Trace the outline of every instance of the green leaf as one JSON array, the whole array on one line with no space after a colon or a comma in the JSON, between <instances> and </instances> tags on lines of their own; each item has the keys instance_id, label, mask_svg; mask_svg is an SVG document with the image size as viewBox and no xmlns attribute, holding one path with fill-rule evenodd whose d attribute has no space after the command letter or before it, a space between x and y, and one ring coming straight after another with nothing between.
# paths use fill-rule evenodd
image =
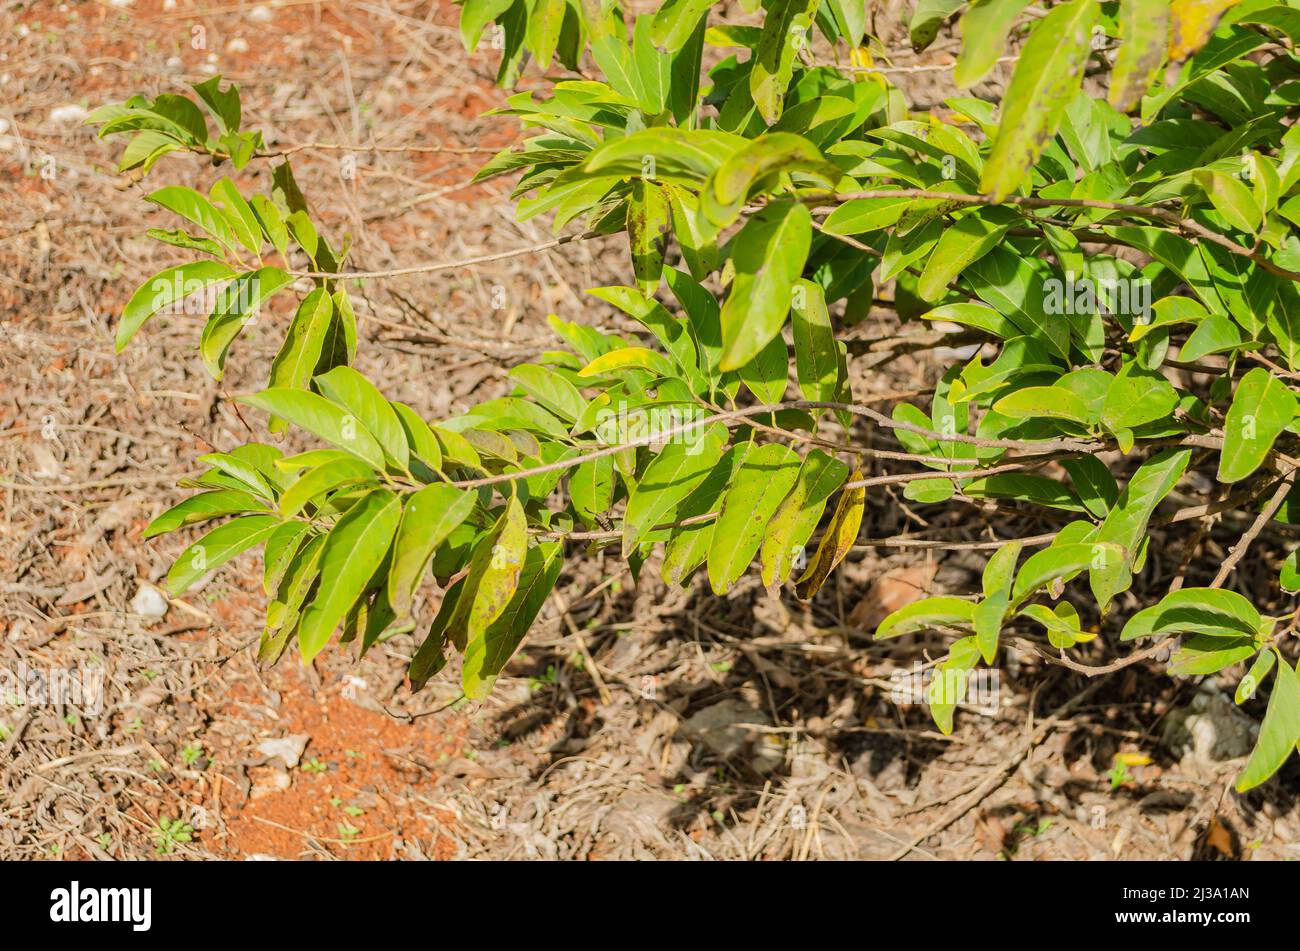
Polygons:
<instances>
[{"instance_id":1,"label":"green leaf","mask_svg":"<svg viewBox=\"0 0 1300 951\"><path fill-rule=\"evenodd\" d=\"M264 195L252 195L250 203L265 237L275 248L282 258L287 258L288 248L288 231L281 214L272 201Z\"/></svg>"},{"instance_id":2,"label":"green leaf","mask_svg":"<svg viewBox=\"0 0 1300 951\"><path fill-rule=\"evenodd\" d=\"M803 269L811 242L811 219L806 206L798 202L783 201L769 204L748 220L732 242L732 260L736 269L730 293L722 309L723 353L719 367L724 371L738 369L753 360L780 332L790 307L792 290Z\"/></svg>"},{"instance_id":3,"label":"green leaf","mask_svg":"<svg viewBox=\"0 0 1300 951\"><path fill-rule=\"evenodd\" d=\"M1120 0L1120 46L1111 75L1108 100L1112 107L1126 113L1132 110L1150 87L1164 61L1169 31L1170 7L1168 0Z\"/></svg>"},{"instance_id":4,"label":"green leaf","mask_svg":"<svg viewBox=\"0 0 1300 951\"><path fill-rule=\"evenodd\" d=\"M714 130L699 129L687 130L668 127L653 127L608 140L592 150L581 168L586 174L594 176L615 176L627 178L646 176L665 183L678 183L696 187L712 175L736 152L751 145L742 137Z\"/></svg>"},{"instance_id":5,"label":"green leaf","mask_svg":"<svg viewBox=\"0 0 1300 951\"><path fill-rule=\"evenodd\" d=\"M673 367L664 356L654 351L643 347L624 347L609 352L594 359L578 372L578 377L592 377L625 369L630 367L647 370L659 376L670 377L674 375Z\"/></svg>"},{"instance_id":6,"label":"green leaf","mask_svg":"<svg viewBox=\"0 0 1300 951\"><path fill-rule=\"evenodd\" d=\"M212 530L182 552L168 573L167 588L172 597L180 596L209 571L214 570L241 553L263 542L280 525L280 520L273 515L249 515L234 519Z\"/></svg>"},{"instance_id":7,"label":"green leaf","mask_svg":"<svg viewBox=\"0 0 1300 951\"><path fill-rule=\"evenodd\" d=\"M1300 736L1300 679L1293 668L1284 661L1279 661L1274 685L1256 745L1235 787L1237 792L1245 792L1261 784L1279 770L1295 749Z\"/></svg>"},{"instance_id":8,"label":"green leaf","mask_svg":"<svg viewBox=\"0 0 1300 951\"><path fill-rule=\"evenodd\" d=\"M1169 417L1178 403L1177 393L1165 377L1157 372L1144 369L1135 362L1129 362L1117 373L1109 388L1101 411L1101 421L1112 433Z\"/></svg>"},{"instance_id":9,"label":"green leaf","mask_svg":"<svg viewBox=\"0 0 1300 951\"><path fill-rule=\"evenodd\" d=\"M513 594L499 616L488 625L482 637L471 640L466 646L462 674L463 689L469 699L479 699L487 695L500 672L515 652L555 585L563 565L562 546L555 542L545 542L528 550Z\"/></svg>"},{"instance_id":10,"label":"green leaf","mask_svg":"<svg viewBox=\"0 0 1300 951\"><path fill-rule=\"evenodd\" d=\"M393 556L387 583L387 600L397 618L408 617L414 594L427 573L436 548L447 538L454 529L468 518L474 507L475 495L444 484L433 484L420 489L406 500L393 548Z\"/></svg>"},{"instance_id":11,"label":"green leaf","mask_svg":"<svg viewBox=\"0 0 1300 951\"><path fill-rule=\"evenodd\" d=\"M1230 483L1240 481L1255 472L1263 463L1275 440L1291 422L1297 411L1297 401L1295 395L1284 382L1260 366L1247 372L1238 384L1223 427L1224 439L1217 476L1219 482Z\"/></svg>"},{"instance_id":12,"label":"green leaf","mask_svg":"<svg viewBox=\"0 0 1300 951\"><path fill-rule=\"evenodd\" d=\"M1046 627L1050 644L1059 649L1069 649L1081 640L1090 639L1097 635L1081 636L1080 620L1076 609L1069 602L1061 601L1052 608L1039 604L1028 604L1018 612L1020 616L1027 617Z\"/></svg>"},{"instance_id":13,"label":"green leaf","mask_svg":"<svg viewBox=\"0 0 1300 951\"><path fill-rule=\"evenodd\" d=\"M927 694L932 716L940 731L946 735L951 734L953 727L953 715L956 707L965 698L970 672L975 667L980 655L975 637L966 637L954 642L951 646L949 654L934 672Z\"/></svg>"},{"instance_id":14,"label":"green leaf","mask_svg":"<svg viewBox=\"0 0 1300 951\"><path fill-rule=\"evenodd\" d=\"M976 606L975 602L949 596L937 596L923 599L912 603L887 616L875 630L874 639L879 640L938 627L970 627L973 623Z\"/></svg>"},{"instance_id":15,"label":"green leaf","mask_svg":"<svg viewBox=\"0 0 1300 951\"><path fill-rule=\"evenodd\" d=\"M1091 415L1083 399L1071 391L1058 386L1033 386L1017 390L997 401L993 407L994 411L1014 419L1027 419L1046 418L1061 419L1088 426Z\"/></svg>"},{"instance_id":16,"label":"green leaf","mask_svg":"<svg viewBox=\"0 0 1300 951\"><path fill-rule=\"evenodd\" d=\"M681 375L689 384L693 392L702 393L708 390L708 382L699 367L699 360L695 343L684 321L671 315L665 307L642 292L626 287L591 288L588 293L617 307L636 319L652 332L672 358Z\"/></svg>"},{"instance_id":17,"label":"green leaf","mask_svg":"<svg viewBox=\"0 0 1300 951\"><path fill-rule=\"evenodd\" d=\"M673 232L685 263L692 277L698 281L705 280L718 266L718 247L714 230L705 220L697 197L684 189L670 185L663 188L669 199Z\"/></svg>"},{"instance_id":18,"label":"green leaf","mask_svg":"<svg viewBox=\"0 0 1300 951\"><path fill-rule=\"evenodd\" d=\"M1239 683L1234 695L1234 702L1239 705L1256 696L1260 687L1272 671L1278 658L1278 654L1272 650L1262 650L1249 670Z\"/></svg>"},{"instance_id":19,"label":"green leaf","mask_svg":"<svg viewBox=\"0 0 1300 951\"><path fill-rule=\"evenodd\" d=\"M909 24L909 33L913 51L921 52L934 41L943 22L963 6L967 0L918 0Z\"/></svg>"},{"instance_id":20,"label":"green leaf","mask_svg":"<svg viewBox=\"0 0 1300 951\"><path fill-rule=\"evenodd\" d=\"M642 111L648 116L656 116L664 112L671 78L671 60L656 49L652 37L652 18L649 14L636 15L634 24L632 50L632 64L634 68L638 100Z\"/></svg>"},{"instance_id":21,"label":"green leaf","mask_svg":"<svg viewBox=\"0 0 1300 951\"><path fill-rule=\"evenodd\" d=\"M782 399L787 388L789 363L788 349L782 336L778 334L748 363L740 368L737 375L746 387L762 403L776 403Z\"/></svg>"},{"instance_id":22,"label":"green leaf","mask_svg":"<svg viewBox=\"0 0 1300 951\"><path fill-rule=\"evenodd\" d=\"M224 374L224 364L230 346L249 321L257 317L266 301L277 292L293 282L293 276L279 268L267 266L239 276L218 293L214 309L202 333L200 350L205 366L214 379L221 380Z\"/></svg>"},{"instance_id":23,"label":"green leaf","mask_svg":"<svg viewBox=\"0 0 1300 951\"><path fill-rule=\"evenodd\" d=\"M643 179L635 179L632 184L627 215L627 228L633 271L640 289L647 295L653 294L657 288L662 274L670 215L669 202L664 189Z\"/></svg>"},{"instance_id":24,"label":"green leaf","mask_svg":"<svg viewBox=\"0 0 1300 951\"><path fill-rule=\"evenodd\" d=\"M447 662L446 648L450 641L447 627L465 589L464 579L455 582L445 591L437 613L425 637L408 667L408 672L413 690L421 689L429 677L441 671Z\"/></svg>"},{"instance_id":25,"label":"green leaf","mask_svg":"<svg viewBox=\"0 0 1300 951\"><path fill-rule=\"evenodd\" d=\"M220 89L220 76L216 75L192 87L217 120L223 132L238 132L241 124L241 106L238 84L230 83L224 91Z\"/></svg>"},{"instance_id":26,"label":"green leaf","mask_svg":"<svg viewBox=\"0 0 1300 951\"><path fill-rule=\"evenodd\" d=\"M807 42L806 34L818 5L818 0L773 0L764 19L761 37L753 56L753 66L749 78L749 88L755 104L765 122L771 126L781 117L786 90L790 82L799 42Z\"/></svg>"},{"instance_id":27,"label":"green leaf","mask_svg":"<svg viewBox=\"0 0 1300 951\"><path fill-rule=\"evenodd\" d=\"M721 511L716 521L707 559L708 576L714 594L723 595L744 574L759 549L769 521L795 482L800 466L799 456L785 444L771 443L751 449L722 499Z\"/></svg>"},{"instance_id":28,"label":"green leaf","mask_svg":"<svg viewBox=\"0 0 1300 951\"><path fill-rule=\"evenodd\" d=\"M214 203L220 203L220 208L238 241L246 248L255 254L259 254L262 244L262 232L257 216L231 180L223 177L210 188L210 196Z\"/></svg>"},{"instance_id":29,"label":"green leaf","mask_svg":"<svg viewBox=\"0 0 1300 951\"><path fill-rule=\"evenodd\" d=\"M353 414L346 412L343 408L318 394L302 390L283 388L271 388L256 394L240 397L238 401L284 418L324 440L355 455L381 472L384 467L383 451L373 435L364 428Z\"/></svg>"},{"instance_id":30,"label":"green leaf","mask_svg":"<svg viewBox=\"0 0 1300 951\"><path fill-rule=\"evenodd\" d=\"M462 592L447 626L448 637L462 650L482 637L488 628L503 612L515 593L526 555L528 538L526 521L522 506L517 497L512 496L494 527L475 546Z\"/></svg>"},{"instance_id":31,"label":"green leaf","mask_svg":"<svg viewBox=\"0 0 1300 951\"><path fill-rule=\"evenodd\" d=\"M278 501L278 507L281 515L286 518L294 517L309 503L322 494L346 485L375 480L375 472L368 464L354 457L345 456L308 470L286 489Z\"/></svg>"},{"instance_id":32,"label":"green leaf","mask_svg":"<svg viewBox=\"0 0 1300 951\"><path fill-rule=\"evenodd\" d=\"M924 320L951 322L981 330L1001 339L1009 339L1020 335L1021 331L1016 325L993 308L970 302L959 302L936 307L921 315Z\"/></svg>"},{"instance_id":33,"label":"green leaf","mask_svg":"<svg viewBox=\"0 0 1300 951\"><path fill-rule=\"evenodd\" d=\"M566 378L548 367L532 364L521 364L511 369L508 374L510 379L541 404L568 422L575 422L586 408L586 401L577 388Z\"/></svg>"},{"instance_id":34,"label":"green leaf","mask_svg":"<svg viewBox=\"0 0 1300 951\"><path fill-rule=\"evenodd\" d=\"M953 73L954 82L960 88L966 88L983 80L1006 51L1007 38L1018 15L1029 4L1030 0L975 0L960 20L961 48Z\"/></svg>"},{"instance_id":35,"label":"green leaf","mask_svg":"<svg viewBox=\"0 0 1300 951\"><path fill-rule=\"evenodd\" d=\"M479 43L484 29L508 10L515 0L465 0L461 8L459 27L462 42L466 52L473 52Z\"/></svg>"},{"instance_id":36,"label":"green leaf","mask_svg":"<svg viewBox=\"0 0 1300 951\"><path fill-rule=\"evenodd\" d=\"M539 66L544 70L549 67L558 43L567 5L566 0L538 0L531 8L528 24L528 43Z\"/></svg>"},{"instance_id":37,"label":"green leaf","mask_svg":"<svg viewBox=\"0 0 1300 951\"><path fill-rule=\"evenodd\" d=\"M270 387L306 389L321 360L335 314L332 298L323 287L317 287L307 294L300 303L280 349L272 363L268 381ZM285 429L285 420L273 418L268 428L274 433Z\"/></svg>"},{"instance_id":38,"label":"green leaf","mask_svg":"<svg viewBox=\"0 0 1300 951\"><path fill-rule=\"evenodd\" d=\"M1003 100L998 132L981 178L981 190L999 200L1013 193L1021 184L1054 134L1067 106L1080 89L1083 73L1091 51L1091 31L1100 10L1094 0L1073 0L1053 8L1034 28L1023 49Z\"/></svg>"},{"instance_id":39,"label":"green leaf","mask_svg":"<svg viewBox=\"0 0 1300 951\"><path fill-rule=\"evenodd\" d=\"M234 489L224 489L199 493L184 500L150 522L142 534L145 539L173 531L184 526L231 514L264 511L265 506L249 493Z\"/></svg>"},{"instance_id":40,"label":"green leaf","mask_svg":"<svg viewBox=\"0 0 1300 951\"><path fill-rule=\"evenodd\" d=\"M597 515L606 513L612 505L615 485L613 456L603 456L581 463L571 470L568 484L570 499L577 514L590 525Z\"/></svg>"},{"instance_id":41,"label":"green leaf","mask_svg":"<svg viewBox=\"0 0 1300 951\"><path fill-rule=\"evenodd\" d=\"M1000 547L986 564L982 579L984 598L977 606L973 615L976 643L984 660L990 664L994 661L1002 623L1010 604L1011 589L1022 545L1018 540Z\"/></svg>"},{"instance_id":42,"label":"green leaf","mask_svg":"<svg viewBox=\"0 0 1300 951\"><path fill-rule=\"evenodd\" d=\"M320 559L326 536L318 534L309 539L290 559L283 571L273 598L268 604L266 616L266 631L259 646L258 663L275 662L286 647L290 637L296 632L305 600L318 587Z\"/></svg>"},{"instance_id":43,"label":"green leaf","mask_svg":"<svg viewBox=\"0 0 1300 951\"><path fill-rule=\"evenodd\" d=\"M948 285L972 263L985 255L1001 242L1017 216L1002 209L992 209L986 213L969 213L944 229L928 260L917 284L917 294L923 301L932 302L941 298L948 289ZM1004 219L999 223L994 222L995 217Z\"/></svg>"},{"instance_id":44,"label":"green leaf","mask_svg":"<svg viewBox=\"0 0 1300 951\"><path fill-rule=\"evenodd\" d=\"M788 132L772 132L758 137L727 156L705 184L700 196L702 213L715 229L725 228L733 222L740 213L748 197L762 191L769 191L779 182L781 174L799 172L812 176L832 187L843 177L838 167L828 162L817 147L805 138Z\"/></svg>"},{"instance_id":45,"label":"green leaf","mask_svg":"<svg viewBox=\"0 0 1300 951\"><path fill-rule=\"evenodd\" d=\"M670 52L675 52L685 46L693 34L699 22L707 13L714 0L667 0L658 10L653 19L651 34L653 40L656 45Z\"/></svg>"},{"instance_id":46,"label":"green leaf","mask_svg":"<svg viewBox=\"0 0 1300 951\"><path fill-rule=\"evenodd\" d=\"M269 597L274 597L294 558L300 550L305 539L309 539L312 534L312 527L305 522L295 521L281 523L266 539L263 560L264 564L263 581L264 590Z\"/></svg>"},{"instance_id":47,"label":"green leaf","mask_svg":"<svg viewBox=\"0 0 1300 951\"><path fill-rule=\"evenodd\" d=\"M865 34L866 20L865 5L854 0L827 0L828 11L835 21L840 36L854 48L859 47Z\"/></svg>"},{"instance_id":48,"label":"green leaf","mask_svg":"<svg viewBox=\"0 0 1300 951\"><path fill-rule=\"evenodd\" d=\"M384 488L370 491L347 510L326 536L320 559L320 584L315 598L304 608L298 627L298 643L303 662L308 663L320 652L345 616L370 585L371 579L384 560L399 524L401 509L400 497Z\"/></svg>"},{"instance_id":49,"label":"green leaf","mask_svg":"<svg viewBox=\"0 0 1300 951\"><path fill-rule=\"evenodd\" d=\"M666 584L677 586L685 585L687 579L707 558L716 523L715 519L674 527L664 548L661 576ZM677 519L682 520L700 517L717 512L723 495L734 478L752 445L749 441L732 445L706 476L676 508Z\"/></svg>"},{"instance_id":50,"label":"green leaf","mask_svg":"<svg viewBox=\"0 0 1300 951\"><path fill-rule=\"evenodd\" d=\"M1091 543L1055 544L1032 555L1018 571L1011 596L1013 606L1018 606L1027 598L1040 589L1059 579L1067 579L1084 570L1102 571L1122 561L1125 553L1116 543Z\"/></svg>"},{"instance_id":51,"label":"green leaf","mask_svg":"<svg viewBox=\"0 0 1300 951\"><path fill-rule=\"evenodd\" d=\"M1009 319L1021 332L1046 347L1053 356L1068 361L1070 344L1069 323L1058 314L1048 314L1045 305L1049 298L1043 277L1021 256L1005 248L995 248L969 266L962 276L979 298Z\"/></svg>"},{"instance_id":52,"label":"green leaf","mask_svg":"<svg viewBox=\"0 0 1300 951\"><path fill-rule=\"evenodd\" d=\"M1039 505L1070 511L1084 512L1085 508L1064 484L1052 478L1024 473L1009 472L996 474L967 481L962 484L963 493L972 498L1003 498L1023 500Z\"/></svg>"},{"instance_id":53,"label":"green leaf","mask_svg":"<svg viewBox=\"0 0 1300 951\"><path fill-rule=\"evenodd\" d=\"M1300 549L1291 551L1284 560L1279 572L1279 581L1283 590L1289 593L1300 591Z\"/></svg>"},{"instance_id":54,"label":"green leaf","mask_svg":"<svg viewBox=\"0 0 1300 951\"><path fill-rule=\"evenodd\" d=\"M1247 598L1234 591L1200 587L1180 589L1167 595L1157 603L1134 614L1121 631L1121 641L1183 633L1223 637L1256 637L1261 623L1260 614Z\"/></svg>"},{"instance_id":55,"label":"green leaf","mask_svg":"<svg viewBox=\"0 0 1300 951\"><path fill-rule=\"evenodd\" d=\"M1194 635L1185 641L1174 651L1165 670L1170 676L1185 677L1202 676L1217 673L1254 655L1259 648L1253 638L1244 637L1236 641L1214 636Z\"/></svg>"},{"instance_id":56,"label":"green leaf","mask_svg":"<svg viewBox=\"0 0 1300 951\"><path fill-rule=\"evenodd\" d=\"M657 525L673 520L676 507L707 475L722 455L722 441L714 432L696 433L693 440L671 442L650 462L628 501L624 518L622 548L624 559L634 551L641 536Z\"/></svg>"},{"instance_id":57,"label":"green leaf","mask_svg":"<svg viewBox=\"0 0 1300 951\"><path fill-rule=\"evenodd\" d=\"M116 335L115 350L121 352L144 323L165 309L171 308L213 284L235 278L236 272L220 261L199 260L163 270L143 283L132 295L123 311Z\"/></svg>"},{"instance_id":58,"label":"green leaf","mask_svg":"<svg viewBox=\"0 0 1300 951\"><path fill-rule=\"evenodd\" d=\"M1262 214L1249 189L1237 177L1213 170L1199 170L1193 174L1197 182L1205 191L1214 207L1233 228L1253 234L1260 228Z\"/></svg>"},{"instance_id":59,"label":"green leaf","mask_svg":"<svg viewBox=\"0 0 1300 951\"><path fill-rule=\"evenodd\" d=\"M805 279L799 279L794 289L793 305L791 310L797 373L800 391L804 399L815 401L833 401L839 389L839 361L834 333L821 286Z\"/></svg>"},{"instance_id":60,"label":"green leaf","mask_svg":"<svg viewBox=\"0 0 1300 951\"><path fill-rule=\"evenodd\" d=\"M407 443L411 454L435 470L440 470L442 466L442 451L438 438L430 425L410 407L400 402L392 401L391 404L398 417L406 436Z\"/></svg>"},{"instance_id":61,"label":"green leaf","mask_svg":"<svg viewBox=\"0 0 1300 951\"><path fill-rule=\"evenodd\" d=\"M1239 326L1228 317L1220 314L1210 314L1200 321L1180 350L1180 360L1187 362L1194 362L1209 354L1227 353L1240 349L1245 341Z\"/></svg>"},{"instance_id":62,"label":"green leaf","mask_svg":"<svg viewBox=\"0 0 1300 951\"><path fill-rule=\"evenodd\" d=\"M180 186L165 186L147 196L146 200L165 208L196 224L225 247L233 250L236 240L235 235L225 215L205 196L191 188Z\"/></svg>"},{"instance_id":63,"label":"green leaf","mask_svg":"<svg viewBox=\"0 0 1300 951\"><path fill-rule=\"evenodd\" d=\"M863 199L852 199L836 207L823 222L821 230L827 234L848 236L882 230L895 224L903 214L917 200L909 197L880 197Z\"/></svg>"},{"instance_id":64,"label":"green leaf","mask_svg":"<svg viewBox=\"0 0 1300 951\"><path fill-rule=\"evenodd\" d=\"M1089 513L1098 519L1104 519L1119 497L1118 485L1104 462L1092 455L1084 455L1062 460L1062 465L1068 473L1077 494Z\"/></svg>"},{"instance_id":65,"label":"green leaf","mask_svg":"<svg viewBox=\"0 0 1300 951\"><path fill-rule=\"evenodd\" d=\"M1125 559L1120 565L1092 571L1090 575L1091 588L1103 616L1113 596L1128 589L1131 583L1131 567L1141 542L1146 536L1148 522L1155 508L1180 480L1187 467L1191 454L1190 449L1166 449L1153 456L1138 468L1099 528L1095 541L1118 544L1125 552Z\"/></svg>"},{"instance_id":66,"label":"green leaf","mask_svg":"<svg viewBox=\"0 0 1300 951\"><path fill-rule=\"evenodd\" d=\"M357 371L347 366L338 366L328 372L315 377L315 382L324 396L351 413L378 442L386 456L403 471L409 467L409 450L406 433L394 409L373 384Z\"/></svg>"}]
</instances>

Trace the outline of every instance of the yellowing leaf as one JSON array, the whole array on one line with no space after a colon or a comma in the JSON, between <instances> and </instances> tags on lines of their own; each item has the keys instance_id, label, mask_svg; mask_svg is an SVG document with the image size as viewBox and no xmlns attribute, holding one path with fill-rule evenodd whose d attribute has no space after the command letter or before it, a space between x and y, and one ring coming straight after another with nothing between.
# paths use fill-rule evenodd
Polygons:
<instances>
[{"instance_id":1,"label":"yellowing leaf","mask_svg":"<svg viewBox=\"0 0 1300 951\"><path fill-rule=\"evenodd\" d=\"M597 357L589 363L577 375L581 377L591 377L610 372L631 368L636 368L648 370L660 376L673 376L672 366L662 354L644 347L625 347L607 353Z\"/></svg>"},{"instance_id":2,"label":"yellowing leaf","mask_svg":"<svg viewBox=\"0 0 1300 951\"><path fill-rule=\"evenodd\" d=\"M1173 0L1170 7L1169 58L1175 62L1183 61L1203 47L1226 11L1237 4L1241 0Z\"/></svg>"},{"instance_id":3,"label":"yellowing leaf","mask_svg":"<svg viewBox=\"0 0 1300 951\"><path fill-rule=\"evenodd\" d=\"M814 596L825 582L830 573L845 557L856 539L862 520L865 503L865 487L859 486L843 491L829 525L808 568L797 582L796 591L799 597L806 600ZM850 483L859 481L863 478L860 470L855 470L849 479Z\"/></svg>"}]
</instances>

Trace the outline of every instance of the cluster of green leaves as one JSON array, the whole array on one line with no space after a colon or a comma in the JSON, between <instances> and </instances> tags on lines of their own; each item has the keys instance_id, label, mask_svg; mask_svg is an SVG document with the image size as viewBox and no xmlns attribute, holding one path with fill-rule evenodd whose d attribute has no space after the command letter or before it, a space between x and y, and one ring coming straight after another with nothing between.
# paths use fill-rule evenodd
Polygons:
<instances>
[{"instance_id":1,"label":"cluster of green leaves","mask_svg":"<svg viewBox=\"0 0 1300 951\"><path fill-rule=\"evenodd\" d=\"M229 159L236 169L243 169L263 145L261 132L241 132L242 109L237 87L220 88L220 76L215 76L192 87L215 124L214 135L202 108L191 99L183 95L164 93L151 100L137 95L122 103L103 106L90 116L86 122L99 126L99 136L130 134L131 139L119 163L119 171L146 174L160 158L171 152L190 151L206 154L217 164Z\"/></svg>"},{"instance_id":2,"label":"cluster of green leaves","mask_svg":"<svg viewBox=\"0 0 1300 951\"><path fill-rule=\"evenodd\" d=\"M466 0L460 25L469 50L491 26L510 86L527 58L576 75L511 97L502 111L538 134L491 159L479 177L516 173L520 218L550 214L557 231L579 221L588 236L626 232L632 283L589 292L641 325L643 336L625 336L550 317L563 346L511 371L512 392L452 418L429 423L349 369L356 339L339 254L319 237L286 163L277 169L271 196L244 201L225 179L207 197L167 187L150 196L202 230L154 235L207 256L189 276L230 289L255 278L257 303L305 272L312 275L265 391L244 401L332 446L289 457L257 443L206 457L198 493L154 522L149 534L234 515L184 551L168 582L177 593L235 554L264 543L269 618L260 656L274 660L293 639L310 659L334 636L366 646L413 626L417 590L432 575L445 592L409 671L419 685L461 651L465 694L481 697L513 653L560 575L566 547L617 545L636 573L656 551L665 583L683 585L698 571L723 595L757 562L764 585L811 599L855 544L869 499L851 437L864 415L899 439L905 495L913 504L1014 504L1060 515L1065 525L1034 555L1014 538L990 557L979 596L925 598L884 620L877 638L933 629L958 634L928 694L935 722L951 731L967 671L995 661L1006 632L1027 633L1062 653L1090 640L1145 565L1150 525L1187 471L1207 465L1230 501L1249 513L1293 472L1300 362L1300 136L1293 123L1300 106L1300 8L1267 0L1068 0L1035 17L1021 0L919 0L909 26L918 50L960 13L959 87L979 84L1009 48L1018 51L1002 104L971 93L917 113L878 65L880 43L865 34L865 5L847 0L750 2L745 25L713 22L708 2L676 0L637 18L596 0ZM1260 743L1239 784L1244 790L1272 775L1300 739L1300 680L1277 646L1287 627L1216 582L1179 590L1128 618L1118 640L1181 638L1169 671L1194 677L1251 661L1239 701L1273 677ZM890 420L854 405L841 329L860 323L883 293L903 320L955 326L986 346L946 368L927 407L899 402ZM247 317L230 305L213 312L203 333L204 361L215 374ZM126 308L118 345L169 302L140 291ZM219 158L240 151L196 136L186 147ZM1282 588L1300 589L1300 564L1293 553L1281 570ZM1284 523L1300 518L1299 495L1266 515ZM1108 75L1108 97L1083 86L1087 71ZM1190 383L1205 358L1217 360L1208 386ZM310 273L289 268L289 256L306 256ZM589 57L601 79L577 76ZM284 266L261 262L268 243Z\"/></svg>"}]
</instances>

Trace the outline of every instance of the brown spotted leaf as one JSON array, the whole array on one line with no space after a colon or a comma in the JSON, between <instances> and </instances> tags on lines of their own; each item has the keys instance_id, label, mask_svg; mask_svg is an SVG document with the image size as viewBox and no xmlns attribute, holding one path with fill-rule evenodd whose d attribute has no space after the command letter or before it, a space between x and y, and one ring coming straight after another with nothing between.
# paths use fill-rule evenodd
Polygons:
<instances>
[{"instance_id":1,"label":"brown spotted leaf","mask_svg":"<svg viewBox=\"0 0 1300 951\"><path fill-rule=\"evenodd\" d=\"M1169 34L1170 5L1167 0L1120 0L1120 47L1112 73L1109 94L1109 103L1120 112L1127 112L1136 106L1148 88L1163 62Z\"/></svg>"},{"instance_id":2,"label":"brown spotted leaf","mask_svg":"<svg viewBox=\"0 0 1300 951\"><path fill-rule=\"evenodd\" d=\"M998 132L981 179L981 190L999 200L1013 193L1023 181L1056 130L1069 102L1079 91L1085 66L1090 55L1092 26L1097 22L1099 7L1093 0L1074 0L1055 8L1038 23L1025 45L1002 103Z\"/></svg>"}]
</instances>

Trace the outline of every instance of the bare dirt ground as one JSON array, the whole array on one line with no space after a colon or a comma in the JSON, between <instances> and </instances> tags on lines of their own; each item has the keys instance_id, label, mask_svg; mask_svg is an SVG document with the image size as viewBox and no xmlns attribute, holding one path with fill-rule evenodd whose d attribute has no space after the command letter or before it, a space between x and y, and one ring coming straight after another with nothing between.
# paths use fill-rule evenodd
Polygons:
<instances>
[{"instance_id":1,"label":"bare dirt ground","mask_svg":"<svg viewBox=\"0 0 1300 951\"><path fill-rule=\"evenodd\" d=\"M411 638L389 640L361 661L337 650L306 668L293 657L260 671L250 655L264 602L255 558L238 560L156 620L133 613L136 592L163 575L184 539L141 540L146 523L185 494L174 486L201 454L252 438L230 397L258 386L279 343L285 314L278 310L238 341L226 380L214 384L196 358L199 318L150 325L123 355L113 355L112 330L128 293L175 257L142 234L163 217L141 201L146 189L113 173L118 145L100 142L79 120L101 103L180 89L216 72L242 85L246 122L279 148L308 143L423 147L426 151L304 149L292 156L300 183L333 235L353 234L357 266L381 268L530 247L548 239L545 224L515 222L506 179L464 188L478 163L519 135L510 119L481 116L505 98L493 85L495 52L463 53L447 0L245 3L210 0L0 3L0 666L11 675L0 699L0 858L820 858L1296 858L1295 768L1247 799L1230 792L1241 750L1181 755L1161 739L1194 696L1220 714L1205 687L1132 668L1094 681L1014 652L983 708L962 710L952 738L936 733L923 706L897 702L897 679L942 654L940 638L874 644L862 632L906 599L969 585L982 565L982 551L861 546L813 605L768 600L753 577L726 598L664 589L652 565L637 585L615 556L574 549L554 600L487 702L457 705L457 670L413 697L402 679ZM550 347L545 314L616 326L618 317L580 292L627 277L617 238L433 274L368 284L359 295L362 370L431 419L503 392L505 368ZM871 501L864 534L974 541L1043 529L1022 514L964 509L919 515L885 494ZM925 389L934 365L908 357L877 365L870 355L854 362L856 396ZM103 681L103 705L47 704L12 689L18 671ZM208 182L218 173L191 158L166 158L147 184ZM884 310L858 330L864 338L898 331ZM265 184L270 163L253 162L240 184ZM1152 759L1117 771L1116 753ZM167 837L173 822L190 825L193 834Z\"/></svg>"}]
</instances>

